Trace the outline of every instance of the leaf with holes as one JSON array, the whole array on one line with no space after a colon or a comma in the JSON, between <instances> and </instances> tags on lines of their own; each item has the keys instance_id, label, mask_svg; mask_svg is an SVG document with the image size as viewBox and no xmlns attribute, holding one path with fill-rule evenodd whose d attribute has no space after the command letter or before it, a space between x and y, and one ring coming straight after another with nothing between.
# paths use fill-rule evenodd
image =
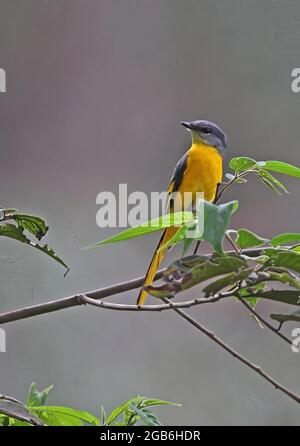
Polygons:
<instances>
[{"instance_id":1,"label":"leaf with holes","mask_svg":"<svg viewBox=\"0 0 300 446\"><path fill-rule=\"evenodd\" d=\"M40 240L45 236L48 231L49 227L48 227L43 219L39 217L33 215L25 214L14 214L12 217L16 222L18 226L24 230L26 230L32 234L39 240Z\"/></svg>"},{"instance_id":2,"label":"leaf with holes","mask_svg":"<svg viewBox=\"0 0 300 446\"><path fill-rule=\"evenodd\" d=\"M10 223L0 224L0 236L8 237L28 245L32 247L41 251L52 258L65 267L68 271L69 269L66 263L56 254L52 248L47 245L42 246L30 240L24 233L24 229L20 227L14 225Z\"/></svg>"},{"instance_id":3,"label":"leaf with holes","mask_svg":"<svg viewBox=\"0 0 300 446\"><path fill-rule=\"evenodd\" d=\"M179 292L186 290L200 283L212 278L234 272L238 272L247 267L247 262L238 256L215 256L208 260L206 257L193 255L191 256L185 257L172 263L164 273L162 280L165 282L162 286L149 286L144 288L152 295L158 297L171 297Z\"/></svg>"}]
</instances>

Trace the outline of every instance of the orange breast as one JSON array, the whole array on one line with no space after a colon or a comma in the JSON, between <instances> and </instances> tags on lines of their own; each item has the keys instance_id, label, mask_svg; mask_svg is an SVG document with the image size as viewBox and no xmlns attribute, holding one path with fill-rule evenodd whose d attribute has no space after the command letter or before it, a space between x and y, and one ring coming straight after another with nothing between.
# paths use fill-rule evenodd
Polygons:
<instances>
[{"instance_id":1,"label":"orange breast","mask_svg":"<svg viewBox=\"0 0 300 446\"><path fill-rule=\"evenodd\" d=\"M196 192L203 192L205 200L212 201L215 197L217 186L222 180L222 157L215 148L200 144L193 144L188 152L188 159L187 166L182 183L179 189L180 193L188 192L192 192L193 204L196 197Z\"/></svg>"}]
</instances>

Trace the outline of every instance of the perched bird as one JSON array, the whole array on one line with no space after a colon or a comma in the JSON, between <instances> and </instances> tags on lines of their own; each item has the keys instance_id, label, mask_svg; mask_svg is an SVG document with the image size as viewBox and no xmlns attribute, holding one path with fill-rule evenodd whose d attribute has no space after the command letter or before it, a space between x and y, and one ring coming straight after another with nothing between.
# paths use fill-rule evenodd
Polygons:
<instances>
[{"instance_id":1,"label":"perched bird","mask_svg":"<svg viewBox=\"0 0 300 446\"><path fill-rule=\"evenodd\" d=\"M180 194L182 198L185 192L190 192L192 203L184 203L184 207L180 202L180 209L176 209L176 203L170 208L170 212L180 211L186 208L190 204L195 208L196 192L203 192L205 200L212 201L215 199L219 185L222 180L222 173L223 157L227 150L227 139L225 134L219 126L212 122L204 120L198 120L189 122L184 121L180 123L191 132L192 144L190 148L178 162L174 171L168 190L169 194L176 192ZM160 250L178 231L179 227L171 227L164 230L158 245L155 251L145 277L143 285L138 297L137 305L143 305L147 297L147 291L142 288L151 285L164 256L164 250Z\"/></svg>"}]
</instances>

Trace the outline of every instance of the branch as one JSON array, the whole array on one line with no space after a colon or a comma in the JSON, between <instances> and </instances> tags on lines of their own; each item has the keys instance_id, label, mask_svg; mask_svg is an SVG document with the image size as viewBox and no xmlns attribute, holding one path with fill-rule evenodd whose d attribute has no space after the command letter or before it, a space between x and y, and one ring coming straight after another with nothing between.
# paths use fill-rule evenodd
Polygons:
<instances>
[{"instance_id":1,"label":"branch","mask_svg":"<svg viewBox=\"0 0 300 446\"><path fill-rule=\"evenodd\" d=\"M107 302L103 300L98 300L91 298L86 295L80 295L76 297L84 304L88 304L94 306L112 310L123 311L159 311L157 312L178 308L190 308L201 304L212 303L219 301L221 299L228 297L233 297L235 290L230 290L230 291L217 294L209 298L194 298L196 299L180 302L173 302L169 300L167 304L147 305L130 305Z\"/></svg>"},{"instance_id":2,"label":"branch","mask_svg":"<svg viewBox=\"0 0 300 446\"><path fill-rule=\"evenodd\" d=\"M261 367L255 364L225 343L222 339L217 336L211 331L194 319L184 311L178 308L173 308L176 313L177 313L188 322L207 336L225 350L233 356L253 370L260 375L266 380L272 384L275 388L280 390L291 398L299 404L300 402L300 396L293 392L289 389L282 385L265 372ZM161 299L166 303L170 303L169 299L165 298Z\"/></svg>"},{"instance_id":3,"label":"branch","mask_svg":"<svg viewBox=\"0 0 300 446\"><path fill-rule=\"evenodd\" d=\"M27 408L23 403L12 397L0 394L0 414L13 418L17 420L31 424L35 426L44 426L43 422L37 417L31 414Z\"/></svg>"},{"instance_id":4,"label":"branch","mask_svg":"<svg viewBox=\"0 0 300 446\"><path fill-rule=\"evenodd\" d=\"M214 202L215 204L219 202L221 197L226 190L233 184L239 180L241 178L248 175L249 173L254 172L253 169L249 169L249 170L241 172L242 173L236 173L232 179L225 183L223 187L219 190L218 188L217 193Z\"/></svg>"},{"instance_id":5,"label":"branch","mask_svg":"<svg viewBox=\"0 0 300 446\"><path fill-rule=\"evenodd\" d=\"M6 323L15 321L39 315L57 311L71 307L83 305L84 303L80 296L84 295L90 298L98 300L121 293L138 288L143 284L144 280L144 276L143 276L108 287L92 291L88 291L71 296L36 305L30 306L0 314L0 325ZM262 251L261 248L245 250L245 254L251 257L259 256ZM159 271L155 276L155 280L159 280L163 275L166 270L166 268ZM233 254L233 251L228 251L227 254ZM139 307L141 312L143 307Z\"/></svg>"},{"instance_id":6,"label":"branch","mask_svg":"<svg viewBox=\"0 0 300 446\"><path fill-rule=\"evenodd\" d=\"M140 287L144 281L144 277L140 277L135 279L97 290L84 293L49 302L4 313L0 315L0 324L1 324L55 311L70 307L88 304L107 309L133 311L154 311L173 310L196 328L202 332L225 350L245 364L273 385L298 403L300 403L300 396L299 396L278 382L265 372L257 365L250 361L228 345L221 339L186 313L182 308L187 308L204 303L208 303L215 302L223 298L234 296L236 292L236 288L230 290L226 292L220 293L210 298L200 298L182 302L172 302L166 298L162 298L165 304L143 306L131 305L126 305L104 302L103 298ZM244 250L249 257L254 257L260 255L262 248ZM155 280L161 278L166 268L157 273ZM231 251L226 254L234 253Z\"/></svg>"}]
</instances>

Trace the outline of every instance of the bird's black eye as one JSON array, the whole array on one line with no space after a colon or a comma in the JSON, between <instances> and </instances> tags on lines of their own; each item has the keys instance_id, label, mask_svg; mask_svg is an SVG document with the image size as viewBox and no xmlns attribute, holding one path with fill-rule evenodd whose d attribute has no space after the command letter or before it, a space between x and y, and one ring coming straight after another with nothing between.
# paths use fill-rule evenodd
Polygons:
<instances>
[{"instance_id":1,"label":"bird's black eye","mask_svg":"<svg viewBox=\"0 0 300 446\"><path fill-rule=\"evenodd\" d=\"M207 127L202 130L204 132L202 133L209 134L210 132L210 128Z\"/></svg>"}]
</instances>

